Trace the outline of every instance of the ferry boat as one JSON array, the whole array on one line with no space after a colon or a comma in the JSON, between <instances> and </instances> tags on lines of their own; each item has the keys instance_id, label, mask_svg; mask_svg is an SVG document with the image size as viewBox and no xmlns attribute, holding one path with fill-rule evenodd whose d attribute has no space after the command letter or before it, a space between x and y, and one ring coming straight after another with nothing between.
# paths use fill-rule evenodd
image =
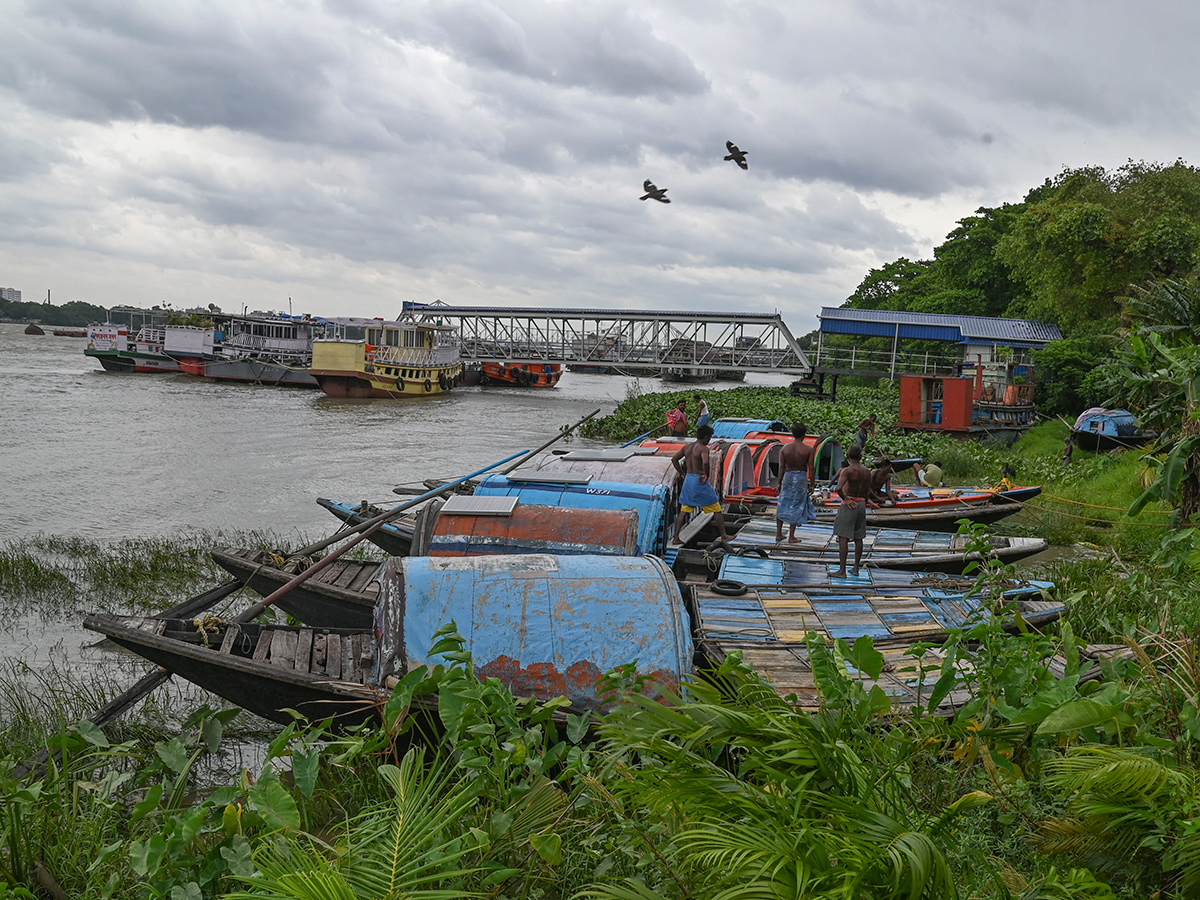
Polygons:
<instances>
[{"instance_id":1,"label":"ferry boat","mask_svg":"<svg viewBox=\"0 0 1200 900\"><path fill-rule=\"evenodd\" d=\"M317 380L309 373L315 340L345 338L347 324L352 319L328 319L306 315L294 315L266 313L247 314L217 317L214 335L214 349L210 359L203 354L193 357L185 371L215 380L293 387L317 388ZM215 345L216 333L223 336L218 349Z\"/></svg>"},{"instance_id":2,"label":"ferry boat","mask_svg":"<svg viewBox=\"0 0 1200 900\"><path fill-rule=\"evenodd\" d=\"M482 362L481 367L480 385L492 384L513 385L529 387L554 387L562 376L562 364L525 364L494 362Z\"/></svg>"},{"instance_id":3,"label":"ferry boat","mask_svg":"<svg viewBox=\"0 0 1200 900\"><path fill-rule=\"evenodd\" d=\"M178 363L180 370L186 374L198 376L203 376L205 363L218 358L223 340L223 331L219 331L217 326L169 325L165 327L164 352Z\"/></svg>"},{"instance_id":4,"label":"ferry boat","mask_svg":"<svg viewBox=\"0 0 1200 900\"><path fill-rule=\"evenodd\" d=\"M87 329L87 346L84 352L86 356L97 360L107 372L167 373L180 371L178 363L164 352L165 326L145 324L130 338L131 327L121 324L109 322L89 325Z\"/></svg>"},{"instance_id":5,"label":"ferry boat","mask_svg":"<svg viewBox=\"0 0 1200 900\"><path fill-rule=\"evenodd\" d=\"M378 319L368 321L364 340L322 339L314 341L312 363L309 373L327 395L342 398L367 398L398 399L431 396L452 390L460 381L463 371L457 332L454 328L406 313L393 323Z\"/></svg>"}]
</instances>

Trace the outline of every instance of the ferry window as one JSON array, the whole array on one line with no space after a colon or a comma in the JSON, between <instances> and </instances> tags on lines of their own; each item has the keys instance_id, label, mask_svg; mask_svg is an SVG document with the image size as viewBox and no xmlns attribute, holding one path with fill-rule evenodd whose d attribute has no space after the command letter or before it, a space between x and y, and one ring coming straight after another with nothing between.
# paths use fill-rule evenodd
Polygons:
<instances>
[{"instance_id":1,"label":"ferry window","mask_svg":"<svg viewBox=\"0 0 1200 900\"><path fill-rule=\"evenodd\" d=\"M403 333L403 346L409 348L419 346L416 339L417 335L415 331L410 329L405 329Z\"/></svg>"},{"instance_id":2,"label":"ferry window","mask_svg":"<svg viewBox=\"0 0 1200 900\"><path fill-rule=\"evenodd\" d=\"M386 338L385 343L390 346L399 346L399 335L397 329L386 329L385 334Z\"/></svg>"},{"instance_id":3,"label":"ferry window","mask_svg":"<svg viewBox=\"0 0 1200 900\"><path fill-rule=\"evenodd\" d=\"M366 329L366 342L376 346L381 343L379 334L380 329Z\"/></svg>"}]
</instances>

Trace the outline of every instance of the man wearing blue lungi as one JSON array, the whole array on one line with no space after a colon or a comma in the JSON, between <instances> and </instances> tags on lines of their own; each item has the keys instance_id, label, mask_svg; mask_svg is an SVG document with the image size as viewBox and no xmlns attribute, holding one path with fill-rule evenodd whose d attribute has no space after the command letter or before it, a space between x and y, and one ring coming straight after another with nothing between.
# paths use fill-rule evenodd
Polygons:
<instances>
[{"instance_id":1,"label":"man wearing blue lungi","mask_svg":"<svg viewBox=\"0 0 1200 900\"><path fill-rule=\"evenodd\" d=\"M781 450L779 475L775 484L778 490L777 523L777 543L783 543L783 526L785 522L790 525L788 543L797 543L795 532L797 526L815 521L816 512L810 495L808 473L813 461L814 450L805 443L806 427L799 422L792 426L793 440Z\"/></svg>"},{"instance_id":2,"label":"man wearing blue lungi","mask_svg":"<svg viewBox=\"0 0 1200 900\"><path fill-rule=\"evenodd\" d=\"M674 537L672 543L679 544L684 515L696 511L711 513L722 540L729 541L721 509L720 497L708 480L710 453L708 445L713 433L712 426L704 425L697 428L697 440L686 444L672 457L672 463L679 474L685 476L680 496L680 513L676 518Z\"/></svg>"}]
</instances>

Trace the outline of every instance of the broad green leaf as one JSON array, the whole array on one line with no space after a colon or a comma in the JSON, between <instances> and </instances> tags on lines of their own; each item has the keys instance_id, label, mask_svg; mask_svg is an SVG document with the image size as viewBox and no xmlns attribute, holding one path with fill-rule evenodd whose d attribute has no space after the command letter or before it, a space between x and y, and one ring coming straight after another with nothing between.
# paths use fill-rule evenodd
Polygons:
<instances>
[{"instance_id":1,"label":"broad green leaf","mask_svg":"<svg viewBox=\"0 0 1200 900\"><path fill-rule=\"evenodd\" d=\"M562 862L562 843L561 836L553 832L530 835L530 842L541 858L549 865L556 866Z\"/></svg>"},{"instance_id":2,"label":"broad green leaf","mask_svg":"<svg viewBox=\"0 0 1200 900\"><path fill-rule=\"evenodd\" d=\"M227 846L220 847L220 855L227 862L230 871L235 875L243 877L252 875L255 870L253 859L249 843L242 834L235 834Z\"/></svg>"},{"instance_id":3,"label":"broad green leaf","mask_svg":"<svg viewBox=\"0 0 1200 900\"><path fill-rule=\"evenodd\" d=\"M183 885L175 885L171 888L170 895L171 900L203 900L203 896L201 891L199 885L194 882L189 882Z\"/></svg>"},{"instance_id":4,"label":"broad green leaf","mask_svg":"<svg viewBox=\"0 0 1200 900\"><path fill-rule=\"evenodd\" d=\"M103 748L109 748L110 743L102 730L96 725L88 719L82 719L76 727L77 733L86 741L95 746Z\"/></svg>"},{"instance_id":5,"label":"broad green leaf","mask_svg":"<svg viewBox=\"0 0 1200 900\"><path fill-rule=\"evenodd\" d=\"M312 798L319 769L320 751L317 747L306 751L294 751L291 758L293 776L296 784L306 799Z\"/></svg>"},{"instance_id":6,"label":"broad green leaf","mask_svg":"<svg viewBox=\"0 0 1200 900\"><path fill-rule=\"evenodd\" d=\"M146 876L156 871L167 851L167 845L162 836L156 834L150 836L144 844L137 841L131 842L129 851L133 869L139 876Z\"/></svg>"},{"instance_id":7,"label":"broad green leaf","mask_svg":"<svg viewBox=\"0 0 1200 900\"><path fill-rule=\"evenodd\" d=\"M207 748L210 753L215 753L219 748L223 736L224 726L223 722L215 716L210 716L204 720L201 730L203 739Z\"/></svg>"},{"instance_id":8,"label":"broad green leaf","mask_svg":"<svg viewBox=\"0 0 1200 900\"><path fill-rule=\"evenodd\" d=\"M586 736L591 713L585 713L579 716L573 715L568 715L566 728L567 736L572 744L577 744Z\"/></svg>"},{"instance_id":9,"label":"broad green leaf","mask_svg":"<svg viewBox=\"0 0 1200 900\"><path fill-rule=\"evenodd\" d=\"M172 772L181 773L188 765L188 751L178 738L174 738L170 741L156 743L154 748L157 755Z\"/></svg>"},{"instance_id":10,"label":"broad green leaf","mask_svg":"<svg viewBox=\"0 0 1200 900\"><path fill-rule=\"evenodd\" d=\"M481 880L480 885L485 888L495 886L517 875L521 874L522 870L514 868L502 868L494 871Z\"/></svg>"},{"instance_id":11,"label":"broad green leaf","mask_svg":"<svg viewBox=\"0 0 1200 900\"><path fill-rule=\"evenodd\" d=\"M857 638L849 655L851 661L855 668L872 680L878 679L883 670L884 664L883 654L875 648L872 638L866 634Z\"/></svg>"},{"instance_id":12,"label":"broad green leaf","mask_svg":"<svg viewBox=\"0 0 1200 900\"><path fill-rule=\"evenodd\" d=\"M140 820L160 805L164 787L160 784L155 784L147 791L146 795L134 808L131 814L131 822L136 822Z\"/></svg>"},{"instance_id":13,"label":"broad green leaf","mask_svg":"<svg viewBox=\"0 0 1200 900\"><path fill-rule=\"evenodd\" d=\"M1121 711L1120 707L1100 703L1086 699L1079 699L1064 704L1047 715L1037 729L1037 734L1052 734L1098 726L1113 721Z\"/></svg>"},{"instance_id":14,"label":"broad green leaf","mask_svg":"<svg viewBox=\"0 0 1200 900\"><path fill-rule=\"evenodd\" d=\"M252 807L260 814L270 827L278 829L298 829L300 825L300 817L298 807L295 801L277 779L272 778L258 781L249 791L249 799Z\"/></svg>"}]
</instances>

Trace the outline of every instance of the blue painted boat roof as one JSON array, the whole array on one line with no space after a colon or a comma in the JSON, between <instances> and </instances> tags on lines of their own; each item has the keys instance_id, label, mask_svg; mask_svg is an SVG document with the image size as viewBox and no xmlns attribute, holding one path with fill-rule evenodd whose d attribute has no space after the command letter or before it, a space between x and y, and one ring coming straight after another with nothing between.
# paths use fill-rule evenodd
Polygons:
<instances>
[{"instance_id":1,"label":"blue painted boat roof","mask_svg":"<svg viewBox=\"0 0 1200 900\"><path fill-rule=\"evenodd\" d=\"M781 426L785 424L777 420L771 420L736 418L721 418L712 422L713 437L723 439L740 439L753 432L764 431L771 431L773 426ZM790 430L786 430L789 435Z\"/></svg>"}]
</instances>

